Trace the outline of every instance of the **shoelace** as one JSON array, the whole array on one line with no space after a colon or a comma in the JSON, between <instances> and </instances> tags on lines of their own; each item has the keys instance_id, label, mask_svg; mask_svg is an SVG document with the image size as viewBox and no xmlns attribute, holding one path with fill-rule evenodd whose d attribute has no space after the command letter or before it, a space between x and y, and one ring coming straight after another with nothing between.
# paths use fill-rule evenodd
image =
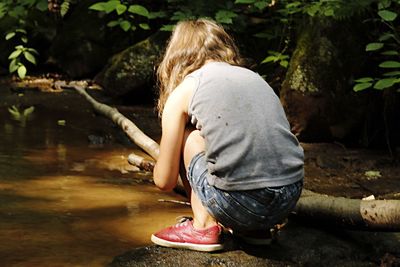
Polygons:
<instances>
[{"instance_id":1,"label":"shoelace","mask_svg":"<svg viewBox=\"0 0 400 267\"><path fill-rule=\"evenodd\" d=\"M185 222L193 220L194 219L190 216L187 216L184 215L176 217L177 224L174 226L178 227L181 226L185 224Z\"/></svg>"}]
</instances>

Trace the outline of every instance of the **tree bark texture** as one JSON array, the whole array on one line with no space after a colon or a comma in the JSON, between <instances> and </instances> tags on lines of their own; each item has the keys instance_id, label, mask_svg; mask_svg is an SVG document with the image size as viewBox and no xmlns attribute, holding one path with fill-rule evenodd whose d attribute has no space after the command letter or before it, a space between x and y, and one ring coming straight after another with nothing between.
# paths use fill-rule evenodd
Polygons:
<instances>
[{"instance_id":1,"label":"tree bark texture","mask_svg":"<svg viewBox=\"0 0 400 267\"><path fill-rule=\"evenodd\" d=\"M293 131L301 141L309 142L326 141L348 138L358 131L363 120L363 98L352 91L352 79L350 75L360 69L364 49L361 42L357 41L357 24L346 21L337 21L328 18L324 19L313 18L300 28L295 49L291 58L290 65L280 91L280 97Z\"/></svg>"},{"instance_id":2,"label":"tree bark texture","mask_svg":"<svg viewBox=\"0 0 400 267\"><path fill-rule=\"evenodd\" d=\"M143 170L151 172L153 172L154 167L155 165L154 161L151 161L144 158L140 156L133 153L131 153L128 157L128 162L133 165L138 167Z\"/></svg>"},{"instance_id":3,"label":"tree bark texture","mask_svg":"<svg viewBox=\"0 0 400 267\"><path fill-rule=\"evenodd\" d=\"M400 231L400 200L368 200L350 199L342 197L335 197L314 193L308 190L304 190L296 206L295 213L299 217L307 219L311 218L332 224L353 228L366 230L389 231Z\"/></svg>"}]
</instances>

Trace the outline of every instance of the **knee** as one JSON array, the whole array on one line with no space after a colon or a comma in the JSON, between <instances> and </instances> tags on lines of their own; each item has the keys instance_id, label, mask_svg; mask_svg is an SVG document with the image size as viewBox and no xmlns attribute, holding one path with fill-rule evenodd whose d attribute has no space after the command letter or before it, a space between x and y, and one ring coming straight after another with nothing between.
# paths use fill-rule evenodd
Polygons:
<instances>
[{"instance_id":1,"label":"knee","mask_svg":"<svg viewBox=\"0 0 400 267\"><path fill-rule=\"evenodd\" d=\"M192 158L197 154L205 150L205 143L204 138L200 135L200 131L199 130L187 129L185 132L185 137L183 151L183 156L186 169Z\"/></svg>"}]
</instances>

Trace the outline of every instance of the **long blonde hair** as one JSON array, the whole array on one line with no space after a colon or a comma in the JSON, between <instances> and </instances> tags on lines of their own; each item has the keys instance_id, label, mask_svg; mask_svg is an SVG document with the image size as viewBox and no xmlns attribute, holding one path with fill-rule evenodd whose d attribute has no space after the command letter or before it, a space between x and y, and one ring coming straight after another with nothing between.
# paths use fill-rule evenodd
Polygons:
<instances>
[{"instance_id":1,"label":"long blonde hair","mask_svg":"<svg viewBox=\"0 0 400 267\"><path fill-rule=\"evenodd\" d=\"M224 28L213 21L208 19L199 19L195 20L182 21L177 24L171 36L163 58L157 69L158 87L159 85L158 113L160 118L167 98L170 94L183 80L187 75L203 66L207 60L226 62L232 65L242 65L243 61L235 44L232 37L228 35Z\"/></svg>"}]
</instances>

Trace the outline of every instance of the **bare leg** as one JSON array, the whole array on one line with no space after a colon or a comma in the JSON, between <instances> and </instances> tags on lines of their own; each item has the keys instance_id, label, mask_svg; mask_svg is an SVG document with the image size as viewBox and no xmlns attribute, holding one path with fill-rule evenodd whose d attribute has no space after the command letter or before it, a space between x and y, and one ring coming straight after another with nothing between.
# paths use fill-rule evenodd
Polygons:
<instances>
[{"instance_id":1,"label":"bare leg","mask_svg":"<svg viewBox=\"0 0 400 267\"><path fill-rule=\"evenodd\" d=\"M204 139L200 135L199 130L187 129L185 133L185 137L183 151L183 159L185 170L184 175L181 170L181 176L187 192L190 199L193 213L194 217L193 225L195 228L202 229L207 228L213 226L217 223L215 219L209 214L207 210L202 204L200 200L193 191L190 187L188 180L187 182L186 174L190 162L194 156L201 152L205 149Z\"/></svg>"}]
</instances>

